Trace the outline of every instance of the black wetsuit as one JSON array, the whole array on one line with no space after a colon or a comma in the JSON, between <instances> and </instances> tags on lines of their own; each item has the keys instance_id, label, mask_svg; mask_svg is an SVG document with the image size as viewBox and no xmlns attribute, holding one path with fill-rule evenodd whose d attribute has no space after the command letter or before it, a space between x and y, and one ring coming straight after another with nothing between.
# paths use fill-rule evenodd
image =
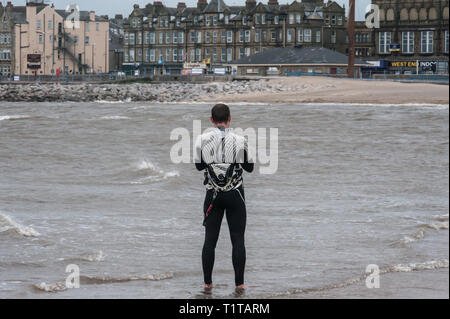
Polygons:
<instances>
[{"instance_id":1,"label":"black wetsuit","mask_svg":"<svg viewBox=\"0 0 450 319\"><path fill-rule=\"evenodd\" d=\"M246 219L246 209L244 189L243 184L236 189L226 192L218 192L211 211L205 221L205 240L202 253L202 260L205 284L212 285L212 275L215 258L215 250L219 235L223 217L226 211L227 220L229 227L230 235L232 243L232 258L235 275L235 285L239 286L244 284L244 274L246 259L245 239ZM204 206L204 213L205 215L213 199L214 190L207 190ZM244 163L239 164L245 171L252 172L254 168L254 163L248 163L247 154L245 154L245 159ZM205 170L207 166L203 161L195 164L199 171Z\"/></svg>"}]
</instances>

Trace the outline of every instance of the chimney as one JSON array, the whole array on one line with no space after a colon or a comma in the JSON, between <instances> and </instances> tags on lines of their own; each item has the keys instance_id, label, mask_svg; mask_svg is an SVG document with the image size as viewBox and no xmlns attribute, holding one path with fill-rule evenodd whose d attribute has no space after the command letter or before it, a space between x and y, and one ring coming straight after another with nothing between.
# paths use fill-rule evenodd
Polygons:
<instances>
[{"instance_id":1,"label":"chimney","mask_svg":"<svg viewBox=\"0 0 450 319\"><path fill-rule=\"evenodd\" d=\"M197 8L202 11L206 8L208 4L207 1L208 0L198 0L197 4Z\"/></svg>"},{"instance_id":2,"label":"chimney","mask_svg":"<svg viewBox=\"0 0 450 319\"><path fill-rule=\"evenodd\" d=\"M95 21L95 12L94 11L90 11L89 13L89 17L90 21Z\"/></svg>"},{"instance_id":3,"label":"chimney","mask_svg":"<svg viewBox=\"0 0 450 319\"><path fill-rule=\"evenodd\" d=\"M186 3L184 2L178 2L177 7L178 8L186 8Z\"/></svg>"},{"instance_id":4,"label":"chimney","mask_svg":"<svg viewBox=\"0 0 450 319\"><path fill-rule=\"evenodd\" d=\"M246 0L246 8L247 10L251 10L255 8L256 6L256 0Z\"/></svg>"},{"instance_id":5,"label":"chimney","mask_svg":"<svg viewBox=\"0 0 450 319\"><path fill-rule=\"evenodd\" d=\"M116 14L115 17L116 20L123 20L123 15L121 14Z\"/></svg>"},{"instance_id":6,"label":"chimney","mask_svg":"<svg viewBox=\"0 0 450 319\"><path fill-rule=\"evenodd\" d=\"M159 7L163 6L163 5L162 1L154 1L153 5L154 3L154 6L159 6Z\"/></svg>"},{"instance_id":7,"label":"chimney","mask_svg":"<svg viewBox=\"0 0 450 319\"><path fill-rule=\"evenodd\" d=\"M278 0L269 0L268 3L269 6L278 6L279 4L278 5Z\"/></svg>"}]
</instances>

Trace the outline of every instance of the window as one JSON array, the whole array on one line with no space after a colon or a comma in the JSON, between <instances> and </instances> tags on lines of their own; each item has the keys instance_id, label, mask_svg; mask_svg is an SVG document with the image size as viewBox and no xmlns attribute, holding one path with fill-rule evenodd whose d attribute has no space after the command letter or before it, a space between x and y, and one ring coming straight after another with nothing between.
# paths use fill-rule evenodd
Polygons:
<instances>
[{"instance_id":1,"label":"window","mask_svg":"<svg viewBox=\"0 0 450 319\"><path fill-rule=\"evenodd\" d=\"M445 53L449 53L449 31L447 30L445 30L444 37L444 51Z\"/></svg>"},{"instance_id":2,"label":"window","mask_svg":"<svg viewBox=\"0 0 450 319\"><path fill-rule=\"evenodd\" d=\"M239 48L239 59L241 59L244 55L244 48Z\"/></svg>"},{"instance_id":3,"label":"window","mask_svg":"<svg viewBox=\"0 0 450 319\"><path fill-rule=\"evenodd\" d=\"M175 49L173 49L173 52L172 57L174 62L178 61L178 51L175 47Z\"/></svg>"},{"instance_id":4,"label":"window","mask_svg":"<svg viewBox=\"0 0 450 319\"><path fill-rule=\"evenodd\" d=\"M261 30L256 30L254 36L254 42L260 42L260 36Z\"/></svg>"},{"instance_id":5,"label":"window","mask_svg":"<svg viewBox=\"0 0 450 319\"><path fill-rule=\"evenodd\" d=\"M217 31L213 31L213 43L217 43L217 38L218 34Z\"/></svg>"},{"instance_id":6,"label":"window","mask_svg":"<svg viewBox=\"0 0 450 319\"><path fill-rule=\"evenodd\" d=\"M142 49L138 49L137 53L138 51L138 56L137 61L142 62Z\"/></svg>"},{"instance_id":7,"label":"window","mask_svg":"<svg viewBox=\"0 0 450 319\"><path fill-rule=\"evenodd\" d=\"M221 34L221 43L226 43L227 34L226 31L222 31Z\"/></svg>"},{"instance_id":8,"label":"window","mask_svg":"<svg viewBox=\"0 0 450 319\"><path fill-rule=\"evenodd\" d=\"M129 60L130 62L134 62L135 60L135 51L134 49L130 49L129 54Z\"/></svg>"},{"instance_id":9,"label":"window","mask_svg":"<svg viewBox=\"0 0 450 319\"><path fill-rule=\"evenodd\" d=\"M266 15L264 14L262 14L261 18L261 22L262 24L266 24Z\"/></svg>"},{"instance_id":10,"label":"window","mask_svg":"<svg viewBox=\"0 0 450 319\"><path fill-rule=\"evenodd\" d=\"M183 48L179 48L178 51L178 60L181 61L185 61L184 50Z\"/></svg>"},{"instance_id":11,"label":"window","mask_svg":"<svg viewBox=\"0 0 450 319\"><path fill-rule=\"evenodd\" d=\"M201 49L200 48L196 48L196 61L201 61L201 57L202 57L201 53Z\"/></svg>"},{"instance_id":12,"label":"window","mask_svg":"<svg viewBox=\"0 0 450 319\"><path fill-rule=\"evenodd\" d=\"M274 16L274 24L278 25L279 23L279 16Z\"/></svg>"},{"instance_id":13,"label":"window","mask_svg":"<svg viewBox=\"0 0 450 319\"><path fill-rule=\"evenodd\" d=\"M213 16L213 25L216 26L218 21L218 17L217 16Z\"/></svg>"},{"instance_id":14,"label":"window","mask_svg":"<svg viewBox=\"0 0 450 319\"><path fill-rule=\"evenodd\" d=\"M96 31L99 31L100 27L99 29L99 23L96 23Z\"/></svg>"},{"instance_id":15,"label":"window","mask_svg":"<svg viewBox=\"0 0 450 319\"><path fill-rule=\"evenodd\" d=\"M254 18L254 22L255 24L259 24L260 23L259 19L259 15L255 15Z\"/></svg>"},{"instance_id":16,"label":"window","mask_svg":"<svg viewBox=\"0 0 450 319\"><path fill-rule=\"evenodd\" d=\"M184 44L184 34L181 30L178 35L178 43L182 44L183 42Z\"/></svg>"},{"instance_id":17,"label":"window","mask_svg":"<svg viewBox=\"0 0 450 319\"><path fill-rule=\"evenodd\" d=\"M191 43L195 43L196 39L196 33L194 32L190 32L190 41Z\"/></svg>"},{"instance_id":18,"label":"window","mask_svg":"<svg viewBox=\"0 0 450 319\"><path fill-rule=\"evenodd\" d=\"M211 58L210 57L210 49L209 48L205 48L205 59Z\"/></svg>"},{"instance_id":19,"label":"window","mask_svg":"<svg viewBox=\"0 0 450 319\"><path fill-rule=\"evenodd\" d=\"M239 30L239 42L243 42L244 40L244 31L243 30Z\"/></svg>"},{"instance_id":20,"label":"window","mask_svg":"<svg viewBox=\"0 0 450 319\"><path fill-rule=\"evenodd\" d=\"M233 48L227 48L227 62L231 62L233 58L232 49Z\"/></svg>"},{"instance_id":21,"label":"window","mask_svg":"<svg viewBox=\"0 0 450 319\"><path fill-rule=\"evenodd\" d=\"M227 14L224 18L225 24L229 24L229 17Z\"/></svg>"},{"instance_id":22,"label":"window","mask_svg":"<svg viewBox=\"0 0 450 319\"><path fill-rule=\"evenodd\" d=\"M221 48L221 55L220 60L221 62L225 62L226 60L226 50L225 48Z\"/></svg>"},{"instance_id":23,"label":"window","mask_svg":"<svg viewBox=\"0 0 450 319\"><path fill-rule=\"evenodd\" d=\"M86 36L85 39L85 44L87 44L88 45L90 41L89 36Z\"/></svg>"},{"instance_id":24,"label":"window","mask_svg":"<svg viewBox=\"0 0 450 319\"><path fill-rule=\"evenodd\" d=\"M233 41L233 32L230 30L228 30L227 33L227 43L232 43Z\"/></svg>"},{"instance_id":25,"label":"window","mask_svg":"<svg viewBox=\"0 0 450 319\"><path fill-rule=\"evenodd\" d=\"M292 29L288 29L287 32L287 42L292 42L292 31L293 31Z\"/></svg>"},{"instance_id":26,"label":"window","mask_svg":"<svg viewBox=\"0 0 450 319\"><path fill-rule=\"evenodd\" d=\"M138 39L137 43L138 45L142 45L142 34L140 31L138 34Z\"/></svg>"},{"instance_id":27,"label":"window","mask_svg":"<svg viewBox=\"0 0 450 319\"><path fill-rule=\"evenodd\" d=\"M155 49L150 49L150 60L151 62L155 62L156 58L155 51Z\"/></svg>"},{"instance_id":28,"label":"window","mask_svg":"<svg viewBox=\"0 0 450 319\"><path fill-rule=\"evenodd\" d=\"M289 15L289 24L294 24L294 15L295 14L291 13Z\"/></svg>"},{"instance_id":29,"label":"window","mask_svg":"<svg viewBox=\"0 0 450 319\"><path fill-rule=\"evenodd\" d=\"M49 20L48 23L48 29L52 29L53 28L53 24L52 20Z\"/></svg>"},{"instance_id":30,"label":"window","mask_svg":"<svg viewBox=\"0 0 450 319\"><path fill-rule=\"evenodd\" d=\"M193 49L190 49L190 62L196 61L195 60L195 49L191 48Z\"/></svg>"},{"instance_id":31,"label":"window","mask_svg":"<svg viewBox=\"0 0 450 319\"><path fill-rule=\"evenodd\" d=\"M246 47L245 50L245 54L246 56L250 56L251 54L251 52L250 47Z\"/></svg>"},{"instance_id":32,"label":"window","mask_svg":"<svg viewBox=\"0 0 450 319\"><path fill-rule=\"evenodd\" d=\"M37 20L37 29L40 30L41 28L41 20Z\"/></svg>"},{"instance_id":33,"label":"window","mask_svg":"<svg viewBox=\"0 0 450 319\"><path fill-rule=\"evenodd\" d=\"M197 31L197 43L202 43L202 33L201 31Z\"/></svg>"},{"instance_id":34,"label":"window","mask_svg":"<svg viewBox=\"0 0 450 319\"><path fill-rule=\"evenodd\" d=\"M271 33L271 42L276 42L276 33L277 32L273 31Z\"/></svg>"},{"instance_id":35,"label":"window","mask_svg":"<svg viewBox=\"0 0 450 319\"><path fill-rule=\"evenodd\" d=\"M77 44L78 42L78 36L74 36L74 43Z\"/></svg>"},{"instance_id":36,"label":"window","mask_svg":"<svg viewBox=\"0 0 450 319\"><path fill-rule=\"evenodd\" d=\"M207 31L205 33L205 43L210 43L210 33L211 32Z\"/></svg>"},{"instance_id":37,"label":"window","mask_svg":"<svg viewBox=\"0 0 450 319\"><path fill-rule=\"evenodd\" d=\"M155 32L150 32L150 44L155 44Z\"/></svg>"},{"instance_id":38,"label":"window","mask_svg":"<svg viewBox=\"0 0 450 319\"><path fill-rule=\"evenodd\" d=\"M170 38L170 32L166 31L165 36L165 43L168 44L169 44L171 39Z\"/></svg>"},{"instance_id":39,"label":"window","mask_svg":"<svg viewBox=\"0 0 450 319\"><path fill-rule=\"evenodd\" d=\"M331 24L334 25L336 24L336 16L333 15L331 19Z\"/></svg>"},{"instance_id":40,"label":"window","mask_svg":"<svg viewBox=\"0 0 450 319\"><path fill-rule=\"evenodd\" d=\"M245 42L250 42L250 38L251 34L250 30L245 30Z\"/></svg>"},{"instance_id":41,"label":"window","mask_svg":"<svg viewBox=\"0 0 450 319\"><path fill-rule=\"evenodd\" d=\"M321 41L321 32L320 30L316 30L316 34L315 39L316 37L316 43L320 43Z\"/></svg>"},{"instance_id":42,"label":"window","mask_svg":"<svg viewBox=\"0 0 450 319\"><path fill-rule=\"evenodd\" d=\"M343 16L338 16L338 25L343 25Z\"/></svg>"},{"instance_id":43,"label":"window","mask_svg":"<svg viewBox=\"0 0 450 319\"><path fill-rule=\"evenodd\" d=\"M145 31L147 32L144 32L144 44L148 45L149 43L149 32Z\"/></svg>"},{"instance_id":44,"label":"window","mask_svg":"<svg viewBox=\"0 0 450 319\"><path fill-rule=\"evenodd\" d=\"M255 47L254 50L254 54L258 54L260 52L258 47Z\"/></svg>"},{"instance_id":45,"label":"window","mask_svg":"<svg viewBox=\"0 0 450 319\"><path fill-rule=\"evenodd\" d=\"M311 42L311 29L305 29L304 32L304 42Z\"/></svg>"},{"instance_id":46,"label":"window","mask_svg":"<svg viewBox=\"0 0 450 319\"><path fill-rule=\"evenodd\" d=\"M402 51L403 53L407 53L409 54L414 53L414 32L410 31L406 32L402 32Z\"/></svg>"},{"instance_id":47,"label":"window","mask_svg":"<svg viewBox=\"0 0 450 319\"><path fill-rule=\"evenodd\" d=\"M124 44L127 45L129 44L129 35L130 34L126 33L124 35Z\"/></svg>"},{"instance_id":48,"label":"window","mask_svg":"<svg viewBox=\"0 0 450 319\"><path fill-rule=\"evenodd\" d=\"M39 44L43 44L43 34L41 34L43 33L39 34Z\"/></svg>"},{"instance_id":49,"label":"window","mask_svg":"<svg viewBox=\"0 0 450 319\"><path fill-rule=\"evenodd\" d=\"M175 45L178 41L178 31L174 31L173 34L173 42Z\"/></svg>"},{"instance_id":50,"label":"window","mask_svg":"<svg viewBox=\"0 0 450 319\"><path fill-rule=\"evenodd\" d=\"M303 42L303 29L298 29L297 33L298 33L297 37L297 41L299 42Z\"/></svg>"},{"instance_id":51,"label":"window","mask_svg":"<svg viewBox=\"0 0 450 319\"><path fill-rule=\"evenodd\" d=\"M129 44L131 45L135 45L135 35L134 33L130 33L129 36Z\"/></svg>"},{"instance_id":52,"label":"window","mask_svg":"<svg viewBox=\"0 0 450 319\"><path fill-rule=\"evenodd\" d=\"M331 33L331 43L335 44L337 41L337 35L336 30L332 30Z\"/></svg>"},{"instance_id":53,"label":"window","mask_svg":"<svg viewBox=\"0 0 450 319\"><path fill-rule=\"evenodd\" d=\"M421 52L424 53L433 53L433 31L422 31L421 34Z\"/></svg>"},{"instance_id":54,"label":"window","mask_svg":"<svg viewBox=\"0 0 450 319\"><path fill-rule=\"evenodd\" d=\"M391 41L391 32L380 32L379 35L379 53L382 54L386 54L391 52L389 52L389 48Z\"/></svg>"},{"instance_id":55,"label":"window","mask_svg":"<svg viewBox=\"0 0 450 319\"><path fill-rule=\"evenodd\" d=\"M301 15L302 14L298 13L296 15L296 23L299 24L301 23Z\"/></svg>"},{"instance_id":56,"label":"window","mask_svg":"<svg viewBox=\"0 0 450 319\"><path fill-rule=\"evenodd\" d=\"M167 48L166 49L165 55L165 59L168 63L170 61L171 57L171 49Z\"/></svg>"},{"instance_id":57,"label":"window","mask_svg":"<svg viewBox=\"0 0 450 319\"><path fill-rule=\"evenodd\" d=\"M85 25L85 31L89 31L89 22L86 22Z\"/></svg>"},{"instance_id":58,"label":"window","mask_svg":"<svg viewBox=\"0 0 450 319\"><path fill-rule=\"evenodd\" d=\"M242 19L242 24L245 25L247 24L247 18L245 15Z\"/></svg>"},{"instance_id":59,"label":"window","mask_svg":"<svg viewBox=\"0 0 450 319\"><path fill-rule=\"evenodd\" d=\"M205 19L205 24L206 26L210 26L210 16L206 16Z\"/></svg>"},{"instance_id":60,"label":"window","mask_svg":"<svg viewBox=\"0 0 450 319\"><path fill-rule=\"evenodd\" d=\"M124 52L124 60L125 62L129 62L129 52L130 51L126 50Z\"/></svg>"},{"instance_id":61,"label":"window","mask_svg":"<svg viewBox=\"0 0 450 319\"><path fill-rule=\"evenodd\" d=\"M325 20L325 24L329 25L330 22L329 15L326 15Z\"/></svg>"}]
</instances>

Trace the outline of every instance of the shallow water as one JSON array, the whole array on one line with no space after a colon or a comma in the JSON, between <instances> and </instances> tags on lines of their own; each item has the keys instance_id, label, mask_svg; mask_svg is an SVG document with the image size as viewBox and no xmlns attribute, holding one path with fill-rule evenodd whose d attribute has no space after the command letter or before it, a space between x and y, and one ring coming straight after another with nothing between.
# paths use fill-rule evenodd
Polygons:
<instances>
[{"instance_id":1,"label":"shallow water","mask_svg":"<svg viewBox=\"0 0 450 319\"><path fill-rule=\"evenodd\" d=\"M0 107L0 298L206 298L200 292L202 277L201 271L203 176L192 165L171 163L169 153L174 142L169 139L172 128L185 127L192 131L192 120L202 119L203 128L207 128L210 105L202 104L159 105L136 103L2 103ZM231 106L235 127L279 127L279 169L275 175L246 174L245 179L248 211L246 280L249 286L246 297L281 297L308 291L326 291L362 282L367 264L378 264L383 274L417 270L418 277L424 269L448 269L449 247L448 221L449 207L449 105L383 105L320 104L286 105L243 104ZM214 297L233 297L233 276L229 236L225 220L216 255ZM66 267L69 263L78 265L81 273L81 289L65 289Z\"/></svg>"}]
</instances>

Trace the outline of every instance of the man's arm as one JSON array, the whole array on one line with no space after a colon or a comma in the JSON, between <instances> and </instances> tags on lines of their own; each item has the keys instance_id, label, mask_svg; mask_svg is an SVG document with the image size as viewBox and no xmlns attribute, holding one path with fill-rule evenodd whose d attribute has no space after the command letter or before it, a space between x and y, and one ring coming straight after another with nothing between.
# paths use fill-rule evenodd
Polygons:
<instances>
[{"instance_id":1,"label":"man's arm","mask_svg":"<svg viewBox=\"0 0 450 319\"><path fill-rule=\"evenodd\" d=\"M254 169L254 163L249 163L248 160L248 155L247 150L244 150L244 161L241 165L244 170L249 173L252 173Z\"/></svg>"}]
</instances>

